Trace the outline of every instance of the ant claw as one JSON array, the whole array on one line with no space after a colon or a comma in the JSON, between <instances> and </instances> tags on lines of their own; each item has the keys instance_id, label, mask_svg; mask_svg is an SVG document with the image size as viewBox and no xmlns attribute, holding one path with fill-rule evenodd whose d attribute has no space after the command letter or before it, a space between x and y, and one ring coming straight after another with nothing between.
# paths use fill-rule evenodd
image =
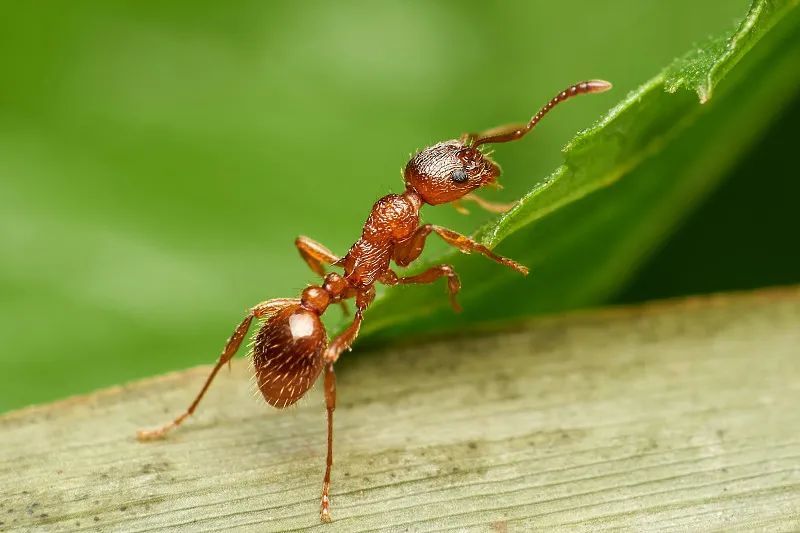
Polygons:
<instances>
[{"instance_id":1,"label":"ant claw","mask_svg":"<svg viewBox=\"0 0 800 533\"><path fill-rule=\"evenodd\" d=\"M328 523L332 522L332 518L329 507L329 500L327 496L324 496L320 511L320 518L323 523Z\"/></svg>"},{"instance_id":2,"label":"ant claw","mask_svg":"<svg viewBox=\"0 0 800 533\"><path fill-rule=\"evenodd\" d=\"M178 426L190 413L187 412L171 422L158 428L152 429L141 429L137 431L136 438L141 442L163 439L170 430Z\"/></svg>"},{"instance_id":3,"label":"ant claw","mask_svg":"<svg viewBox=\"0 0 800 533\"><path fill-rule=\"evenodd\" d=\"M158 428L150 430L142 429L136 431L136 437L138 441L143 442L163 439L166 434L166 430L163 428Z\"/></svg>"}]
</instances>

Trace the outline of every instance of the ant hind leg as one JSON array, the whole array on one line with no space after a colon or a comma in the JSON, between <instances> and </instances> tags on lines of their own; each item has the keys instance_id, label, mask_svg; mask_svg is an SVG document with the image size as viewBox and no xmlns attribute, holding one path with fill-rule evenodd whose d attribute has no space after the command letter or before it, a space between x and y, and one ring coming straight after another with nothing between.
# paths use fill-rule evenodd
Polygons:
<instances>
[{"instance_id":1,"label":"ant hind leg","mask_svg":"<svg viewBox=\"0 0 800 533\"><path fill-rule=\"evenodd\" d=\"M276 299L260 303L253 307L241 323L237 326L232 335L227 341L220 357L208 376L202 388L188 408L180 416L158 428L146 430L137 430L137 439L141 441L155 440L164 437L168 431L178 426L193 413L210 386L213 380L221 368L232 359L239 348L254 318L260 318L270 314L285 306L297 303L297 299Z\"/></svg>"},{"instance_id":2,"label":"ant hind leg","mask_svg":"<svg viewBox=\"0 0 800 533\"><path fill-rule=\"evenodd\" d=\"M337 361L342 352L350 348L357 337L363 320L363 311L371 304L375 297L375 290L374 285L370 287L361 291L356 293L356 310L354 318L350 326L346 329L329 344L323 354L323 361L327 364L331 364Z\"/></svg>"},{"instance_id":3,"label":"ant hind leg","mask_svg":"<svg viewBox=\"0 0 800 533\"><path fill-rule=\"evenodd\" d=\"M322 277L326 276L324 265L335 263L341 259L335 255L325 246L305 236L299 236L295 241L296 246L303 259L313 271Z\"/></svg>"},{"instance_id":4,"label":"ant hind leg","mask_svg":"<svg viewBox=\"0 0 800 533\"><path fill-rule=\"evenodd\" d=\"M295 240L295 244L302 258L315 273L324 278L326 274L325 269L325 265L330 265L335 264L341 259L335 255L326 247L320 243L305 236L300 236ZM345 301L341 301L340 305L345 316L349 315L349 310Z\"/></svg>"},{"instance_id":5,"label":"ant hind leg","mask_svg":"<svg viewBox=\"0 0 800 533\"><path fill-rule=\"evenodd\" d=\"M326 403L327 421L327 447L326 468L323 483L321 502L320 514L321 522L331 522L329 490L330 492L331 470L333 462L333 414L335 409L336 399L336 381L333 364L331 363L326 366L324 381L324 389Z\"/></svg>"}]
</instances>

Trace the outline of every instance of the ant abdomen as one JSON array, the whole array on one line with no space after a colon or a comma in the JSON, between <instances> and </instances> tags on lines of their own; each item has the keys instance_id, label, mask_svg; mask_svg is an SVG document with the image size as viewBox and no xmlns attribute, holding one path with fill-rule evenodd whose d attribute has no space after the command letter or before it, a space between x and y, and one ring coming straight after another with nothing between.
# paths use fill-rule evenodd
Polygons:
<instances>
[{"instance_id":1,"label":"ant abdomen","mask_svg":"<svg viewBox=\"0 0 800 533\"><path fill-rule=\"evenodd\" d=\"M318 314L298 304L289 305L277 311L265 321L255 337L252 351L253 363L259 388L266 401L274 407L283 408L293 404L303 396L312 386L323 368L322 354L327 345L327 334Z\"/></svg>"}]
</instances>

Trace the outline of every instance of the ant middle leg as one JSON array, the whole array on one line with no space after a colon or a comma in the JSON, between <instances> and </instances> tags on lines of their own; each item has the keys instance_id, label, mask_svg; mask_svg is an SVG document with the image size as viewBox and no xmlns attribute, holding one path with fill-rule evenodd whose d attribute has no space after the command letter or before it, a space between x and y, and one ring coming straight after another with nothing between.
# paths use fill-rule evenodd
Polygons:
<instances>
[{"instance_id":1,"label":"ant middle leg","mask_svg":"<svg viewBox=\"0 0 800 533\"><path fill-rule=\"evenodd\" d=\"M528 268L513 260L496 254L487 247L468 237L446 228L432 225L431 230L441 237L446 242L465 253L477 252L498 263L513 269L526 276L529 272Z\"/></svg>"},{"instance_id":2,"label":"ant middle leg","mask_svg":"<svg viewBox=\"0 0 800 533\"><path fill-rule=\"evenodd\" d=\"M456 312L460 312L462 309L457 300L457 295L461 287L460 279L451 265L444 264L432 267L417 275L405 277L400 277L393 271L389 269L380 280L383 284L391 286L402 284L426 284L431 283L442 277L447 277L447 284L449 295L451 305Z\"/></svg>"},{"instance_id":3,"label":"ant middle leg","mask_svg":"<svg viewBox=\"0 0 800 533\"><path fill-rule=\"evenodd\" d=\"M528 275L528 268L511 259L497 255L485 246L466 236L443 227L430 224L426 224L419 227L411 237L396 246L393 259L398 266L406 266L418 258L424 247L427 238L433 231L449 244L466 253L477 252L498 263L513 269L524 275Z\"/></svg>"},{"instance_id":4,"label":"ant middle leg","mask_svg":"<svg viewBox=\"0 0 800 533\"><path fill-rule=\"evenodd\" d=\"M178 426L193 413L210 386L213 380L221 368L232 359L239 348L254 318L260 318L270 314L285 306L297 303L297 299L274 299L259 304L253 307L241 323L237 326L232 335L227 341L220 357L208 376L202 388L188 408L180 416L158 428L146 430L137 430L137 440L144 441L158 439L164 437L168 431Z\"/></svg>"}]
</instances>

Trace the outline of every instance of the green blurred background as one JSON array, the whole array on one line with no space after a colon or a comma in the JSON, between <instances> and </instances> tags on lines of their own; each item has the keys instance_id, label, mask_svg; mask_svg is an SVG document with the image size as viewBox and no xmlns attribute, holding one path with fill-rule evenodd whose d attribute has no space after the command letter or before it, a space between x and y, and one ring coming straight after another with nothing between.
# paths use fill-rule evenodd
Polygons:
<instances>
[{"instance_id":1,"label":"green blurred background","mask_svg":"<svg viewBox=\"0 0 800 533\"><path fill-rule=\"evenodd\" d=\"M248 305L270 297L294 296L312 277L291 243L297 234L307 234L342 254L354 240L373 200L402 188L399 171L414 150L460 133L526 118L565 84L593 77L613 80L616 92L560 107L526 142L498 147L505 191L485 195L496 200L514 200L561 162L560 149L572 135L697 42L733 27L748 9L748 0L644 2L637 0L551 2L505 1L496 5L452 0L445 2L172 2L167 5L127 2L18 3L6 6L0 25L0 359L0 411L213 360ZM796 102L739 163L722 186L683 225L616 298L619 302L800 281L797 200L800 194L795 157L800 100ZM485 214L458 215L450 207L426 208L424 218L468 234L487 219Z\"/></svg>"}]
</instances>

